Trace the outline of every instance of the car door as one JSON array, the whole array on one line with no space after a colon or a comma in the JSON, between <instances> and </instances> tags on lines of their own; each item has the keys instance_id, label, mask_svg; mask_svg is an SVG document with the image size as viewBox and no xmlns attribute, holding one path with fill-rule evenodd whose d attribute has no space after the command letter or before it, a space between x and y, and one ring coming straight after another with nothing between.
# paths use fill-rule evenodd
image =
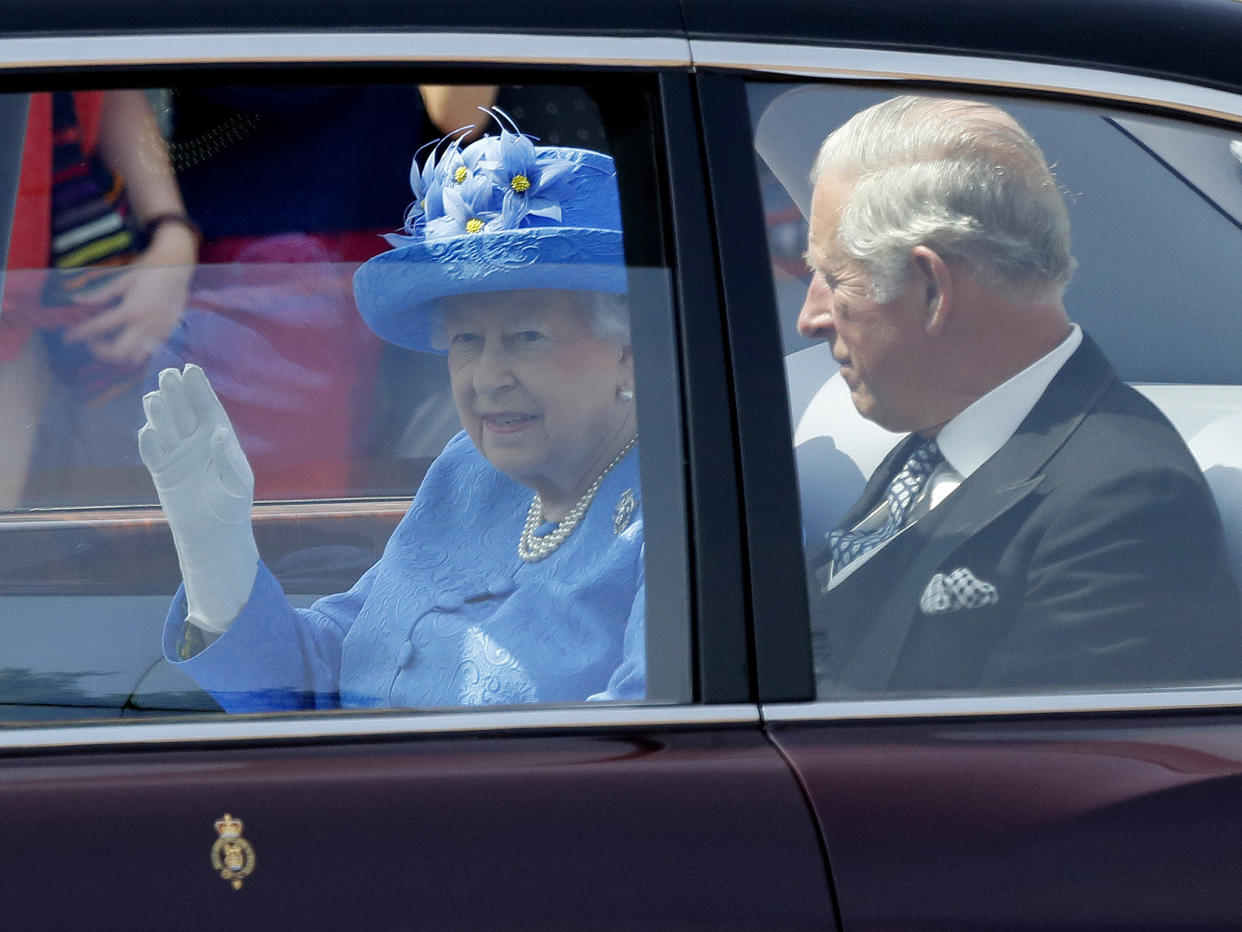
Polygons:
<instances>
[{"instance_id":1,"label":"car door","mask_svg":"<svg viewBox=\"0 0 1242 932\"><path fill-rule=\"evenodd\" d=\"M20 13L0 43L0 105L7 139L36 139L26 115L71 90L82 113L89 95L141 92L201 240L177 327L105 396L77 393L64 324L39 318L47 267L9 268L5 296L12 343L43 365L38 402L12 432L31 448L0 519L0 816L7 852L0 890L10 920L31 927L153 928L233 925L296 928L836 928L820 837L796 777L763 730L750 681L725 355L684 39L523 33L502 17L491 31L422 33L364 4L357 25L306 20L292 33L258 5L232 11L267 34L242 33L200 11L99 28L86 11L73 38L57 38L58 24ZM439 447L455 430L439 366L380 345L357 327L347 285L354 269L402 219L409 188L390 204L391 220L343 219L373 189L405 186L412 150L377 158L421 132L420 86L496 86L513 119L612 153L618 165L631 301L642 436L641 489L646 521L648 695L645 702L226 714L160 651L160 634L179 575L170 536L135 453L142 398L158 368L197 360L211 372L256 470L255 528L261 555L297 606L346 587L376 558ZM11 242L32 234L34 211L6 213ZM9 145L0 175L15 192L26 168ZM27 317L8 310L24 296Z\"/></svg>"},{"instance_id":2,"label":"car door","mask_svg":"<svg viewBox=\"0 0 1242 932\"><path fill-rule=\"evenodd\" d=\"M807 599L824 541L899 435L889 434L857 415L825 346L804 341L793 327L804 295L809 173L820 141L854 112L900 93L990 100L1018 117L1044 149L1068 200L1079 268L1065 298L1072 317L1099 339L1121 375L1157 404L1186 440L1215 495L1234 575L1238 575L1238 364L1239 145L1242 98L1218 89L1225 47L1236 48L1242 24L1192 12L1178 22L1200 59L1177 58L1184 81L1140 77L1153 61L1136 52L1121 74L1107 65L1119 49L1102 40L1095 68L1057 66L1059 41L1028 23L987 38L964 22L953 54L938 54L950 21L911 20L900 34L846 10L834 26L796 25L793 7L774 10L766 28L782 45L735 41L702 4L690 4L691 51L705 75L698 85L704 111L718 122L705 127L738 404L759 684L765 726L808 789L824 838L844 929L1231 929L1242 914L1237 887L1239 828L1232 815L1242 789L1239 683L1190 677L1185 684L1140 690L1059 688L1052 669L1042 689L878 693L851 699L815 698ZM1146 30L1162 15L1156 4L1129 27ZM1016 61L1039 45L1042 64ZM750 137L753 154L729 144ZM988 57L963 53L973 40ZM1076 44L1077 62L1092 57Z\"/></svg>"}]
</instances>

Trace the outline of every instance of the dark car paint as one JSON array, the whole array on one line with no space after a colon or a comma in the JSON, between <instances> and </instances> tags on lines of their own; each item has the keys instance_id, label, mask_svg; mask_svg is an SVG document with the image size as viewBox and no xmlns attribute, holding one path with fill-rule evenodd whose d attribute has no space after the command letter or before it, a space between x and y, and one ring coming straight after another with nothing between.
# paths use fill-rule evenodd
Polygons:
<instances>
[{"instance_id":1,"label":"dark car paint","mask_svg":"<svg viewBox=\"0 0 1242 932\"><path fill-rule=\"evenodd\" d=\"M835 928L817 829L822 829L844 929L1226 929L1242 923L1241 830L1236 819L1242 740L1235 716L1149 714L793 723L755 727L571 735L467 735L395 742L249 745L216 740L199 749L7 752L0 764L0 809L5 849L0 891L7 915L29 925L275 927L762 928ZM756 681L737 657L719 686L700 680L700 692L717 701L808 699L802 591L779 585L790 532L761 519L765 483L793 482L786 425L762 418L752 353L777 354L767 272L741 262L758 235L745 129L735 117L740 79L672 74L662 84L679 291L700 652L728 657L738 628L754 627ZM1242 5L1232 0L990 3L938 0L860 4L845 0L750 2L476 4L231 2L56 2L0 10L0 35L271 29L400 29L678 37L890 48L1074 64L1242 89ZM209 870L212 822L228 810L244 819L260 865L241 891L232 890ZM701 121L708 148L699 151L688 128ZM730 326L718 329L721 300ZM704 177L716 199L704 204Z\"/></svg>"},{"instance_id":2,"label":"dark car paint","mask_svg":"<svg viewBox=\"0 0 1242 932\"><path fill-rule=\"evenodd\" d=\"M539 34L674 35L683 29L676 0L630 0L605 4L586 4L569 0L547 0L538 4L484 2L453 4L430 0L353 0L348 4L325 0L267 0L261 4L243 0L179 0L175 3L150 3L145 0L112 0L100 5L78 0L55 0L51 5L33 6L12 3L0 12L0 33L12 35L123 34L150 32L344 30L348 31L397 30Z\"/></svg>"},{"instance_id":3,"label":"dark car paint","mask_svg":"<svg viewBox=\"0 0 1242 932\"><path fill-rule=\"evenodd\" d=\"M851 932L900 929L937 930L1032 929L1237 930L1242 911L1242 821L1236 816L1242 793L1242 729L1234 717L1172 716L1028 721L944 721L833 726L812 724L774 727L773 735L807 787L825 831L844 927Z\"/></svg>"},{"instance_id":4,"label":"dark car paint","mask_svg":"<svg viewBox=\"0 0 1242 932\"><path fill-rule=\"evenodd\" d=\"M721 729L710 731L646 731L603 736L543 735L438 737L384 744L68 755L8 758L0 769L4 848L0 884L6 928L165 929L169 928L396 929L826 929L834 926L819 844L795 779L755 730ZM255 849L255 871L236 891L209 868L215 821L227 812L244 820L243 835Z\"/></svg>"},{"instance_id":5,"label":"dark car paint","mask_svg":"<svg viewBox=\"0 0 1242 932\"><path fill-rule=\"evenodd\" d=\"M1098 0L1086 4L1067 0L890 0L864 4L849 0L779 0L764 3L761 17L746 0L724 3L713 0L681 0L689 36L695 38L910 50L1094 67L1131 73L1185 79L1222 88L1239 88L1242 77L1236 65L1242 55L1242 8L1233 0Z\"/></svg>"}]
</instances>

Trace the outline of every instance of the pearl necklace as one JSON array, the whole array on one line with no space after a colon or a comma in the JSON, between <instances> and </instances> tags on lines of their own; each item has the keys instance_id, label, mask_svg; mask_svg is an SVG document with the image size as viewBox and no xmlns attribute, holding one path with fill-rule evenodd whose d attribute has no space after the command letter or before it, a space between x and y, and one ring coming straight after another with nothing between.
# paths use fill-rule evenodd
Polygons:
<instances>
[{"instance_id":1,"label":"pearl necklace","mask_svg":"<svg viewBox=\"0 0 1242 932\"><path fill-rule=\"evenodd\" d=\"M534 531L543 523L542 498L537 492L530 506L518 545L518 555L524 562L536 562L542 560L558 549L580 523L606 477L625 457L637 443L639 435L635 434L613 460L599 475L583 495L557 524L553 532L536 538Z\"/></svg>"}]
</instances>

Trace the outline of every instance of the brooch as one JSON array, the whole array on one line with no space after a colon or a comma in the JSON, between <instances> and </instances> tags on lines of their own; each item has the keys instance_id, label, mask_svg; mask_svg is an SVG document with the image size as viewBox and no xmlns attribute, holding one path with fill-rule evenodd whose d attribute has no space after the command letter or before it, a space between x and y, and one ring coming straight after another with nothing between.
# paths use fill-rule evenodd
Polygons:
<instances>
[{"instance_id":1,"label":"brooch","mask_svg":"<svg viewBox=\"0 0 1242 932\"><path fill-rule=\"evenodd\" d=\"M614 533L621 534L630 524L636 505L636 501L633 489L626 489L622 494L614 511L613 522Z\"/></svg>"}]
</instances>

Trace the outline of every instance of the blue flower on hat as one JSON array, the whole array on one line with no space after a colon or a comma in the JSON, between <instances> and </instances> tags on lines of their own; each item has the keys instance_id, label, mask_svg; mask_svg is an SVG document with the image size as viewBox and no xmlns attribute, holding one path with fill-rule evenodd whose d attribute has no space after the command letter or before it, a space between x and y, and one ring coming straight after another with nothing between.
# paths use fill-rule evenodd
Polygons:
<instances>
[{"instance_id":1,"label":"blue flower on hat","mask_svg":"<svg viewBox=\"0 0 1242 932\"><path fill-rule=\"evenodd\" d=\"M532 139L516 131L516 125L511 131L503 125L493 156L479 163L479 167L492 173L493 182L503 195L505 213L514 219L515 226L528 215L558 222L562 220L560 197L566 192L557 190L557 180L569 175L573 167L560 159L540 159ZM499 117L505 115L500 111L496 111Z\"/></svg>"},{"instance_id":2,"label":"blue flower on hat","mask_svg":"<svg viewBox=\"0 0 1242 932\"><path fill-rule=\"evenodd\" d=\"M410 173L410 184L414 199L407 209L404 219L403 228L412 235L421 220L429 212L436 216L443 211L440 193L439 177L436 172L438 151L442 140L437 140L420 147L413 158ZM420 154L429 146L432 150L420 170L418 159Z\"/></svg>"},{"instance_id":3,"label":"blue flower on hat","mask_svg":"<svg viewBox=\"0 0 1242 932\"><path fill-rule=\"evenodd\" d=\"M503 216L491 179L484 174L471 172L462 165L456 168L466 172L460 184L449 175L449 184L442 183L439 192L442 202L442 214L425 221L425 237L428 242L455 236L488 232L511 227L505 225Z\"/></svg>"},{"instance_id":4,"label":"blue flower on hat","mask_svg":"<svg viewBox=\"0 0 1242 932\"><path fill-rule=\"evenodd\" d=\"M496 213L486 203L476 203L482 195L486 196L488 186L478 174L477 167L483 153L472 146L462 149L458 138L451 138L442 152L440 148L445 139L430 143L432 150L421 170L418 164L418 156L426 146L415 154L410 173L410 183L414 199L406 211L403 226L405 234L389 234L385 237L391 245L397 246L433 230L437 231L433 236L457 235L464 231L464 226L471 220ZM446 193L454 194L446 200Z\"/></svg>"},{"instance_id":5,"label":"blue flower on hat","mask_svg":"<svg viewBox=\"0 0 1242 932\"><path fill-rule=\"evenodd\" d=\"M502 111L487 111L500 125L500 135L485 136L463 147L461 140L468 128L418 150L409 175L414 201L406 208L401 231L384 236L393 249L369 259L354 275L355 295L360 313L375 332L387 340L409 348L435 350L431 337L432 311L438 299L451 295L518 289L559 289L626 293L627 283L615 166L610 156L584 149L536 146Z\"/></svg>"}]
</instances>

